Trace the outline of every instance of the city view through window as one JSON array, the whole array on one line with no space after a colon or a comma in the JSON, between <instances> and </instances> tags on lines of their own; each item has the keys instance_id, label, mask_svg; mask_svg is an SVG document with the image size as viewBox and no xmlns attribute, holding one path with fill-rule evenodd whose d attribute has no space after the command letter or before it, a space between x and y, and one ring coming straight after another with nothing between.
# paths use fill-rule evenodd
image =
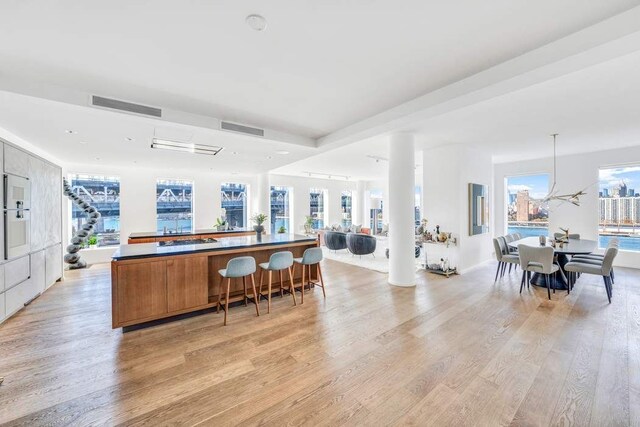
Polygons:
<instances>
[{"instance_id":1,"label":"city view through window","mask_svg":"<svg viewBox=\"0 0 640 427\"><path fill-rule=\"evenodd\" d=\"M620 250L640 251L640 166L616 167L615 168L601 169L599 173L599 247L606 247L611 238L618 237L620 241Z\"/></svg>"},{"instance_id":2,"label":"city view through window","mask_svg":"<svg viewBox=\"0 0 640 427\"><path fill-rule=\"evenodd\" d=\"M549 178L547 174L540 174L538 175L532 175L509 177L506 179L507 183L507 215L508 233L513 233L517 232L524 237L545 235L549 235L548 224L549 211L541 204L543 199L549 191Z\"/></svg>"},{"instance_id":3,"label":"city view through window","mask_svg":"<svg viewBox=\"0 0 640 427\"><path fill-rule=\"evenodd\" d=\"M245 184L233 183L221 183L221 208L225 210L226 219L230 227L237 228L243 228L247 226L247 187Z\"/></svg>"}]
</instances>

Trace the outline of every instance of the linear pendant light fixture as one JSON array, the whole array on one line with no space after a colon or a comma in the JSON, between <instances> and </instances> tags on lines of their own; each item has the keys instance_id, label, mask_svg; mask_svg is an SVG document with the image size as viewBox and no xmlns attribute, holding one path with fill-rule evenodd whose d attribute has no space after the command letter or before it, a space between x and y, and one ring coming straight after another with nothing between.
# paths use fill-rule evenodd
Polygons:
<instances>
[{"instance_id":1,"label":"linear pendant light fixture","mask_svg":"<svg viewBox=\"0 0 640 427\"><path fill-rule=\"evenodd\" d=\"M210 155L214 156L224 149L222 148L224 147L182 142L156 138L153 138L151 148L155 149L159 149L197 154Z\"/></svg>"},{"instance_id":2,"label":"linear pendant light fixture","mask_svg":"<svg viewBox=\"0 0 640 427\"><path fill-rule=\"evenodd\" d=\"M553 182L552 187L547 196L543 199L542 203L548 204L548 202L553 201L567 202L572 204L576 206L580 206L580 196L586 195L585 191L586 189L573 193L567 194L557 194L556 186L557 166L556 143L557 133L551 135L553 138Z\"/></svg>"}]
</instances>

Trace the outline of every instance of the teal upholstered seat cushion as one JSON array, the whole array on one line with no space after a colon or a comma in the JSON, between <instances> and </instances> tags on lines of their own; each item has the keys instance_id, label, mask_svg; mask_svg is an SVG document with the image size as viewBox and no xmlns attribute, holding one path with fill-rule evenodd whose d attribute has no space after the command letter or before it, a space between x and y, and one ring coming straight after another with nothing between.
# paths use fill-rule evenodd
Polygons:
<instances>
[{"instance_id":1,"label":"teal upholstered seat cushion","mask_svg":"<svg viewBox=\"0 0 640 427\"><path fill-rule=\"evenodd\" d=\"M227 263L227 268L219 270L220 276L227 278L232 278L243 277L255 273L256 269L256 264L254 258L250 256L245 256L241 257L237 257L232 259Z\"/></svg>"}]
</instances>

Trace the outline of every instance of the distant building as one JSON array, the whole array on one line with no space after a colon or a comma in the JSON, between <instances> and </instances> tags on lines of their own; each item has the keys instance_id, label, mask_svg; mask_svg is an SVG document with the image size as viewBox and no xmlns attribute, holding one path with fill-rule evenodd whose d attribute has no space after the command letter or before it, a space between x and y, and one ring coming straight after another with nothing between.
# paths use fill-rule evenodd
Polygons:
<instances>
[{"instance_id":1,"label":"distant building","mask_svg":"<svg viewBox=\"0 0 640 427\"><path fill-rule=\"evenodd\" d=\"M609 190L606 188L604 188L602 192L604 198L605 197L609 197Z\"/></svg>"},{"instance_id":2,"label":"distant building","mask_svg":"<svg viewBox=\"0 0 640 427\"><path fill-rule=\"evenodd\" d=\"M522 190L518 191L516 199L516 220L520 222L524 222L529 221L529 213L530 199L528 190Z\"/></svg>"},{"instance_id":3,"label":"distant building","mask_svg":"<svg viewBox=\"0 0 640 427\"><path fill-rule=\"evenodd\" d=\"M624 182L620 184L619 195L621 197L627 197L627 186Z\"/></svg>"}]
</instances>

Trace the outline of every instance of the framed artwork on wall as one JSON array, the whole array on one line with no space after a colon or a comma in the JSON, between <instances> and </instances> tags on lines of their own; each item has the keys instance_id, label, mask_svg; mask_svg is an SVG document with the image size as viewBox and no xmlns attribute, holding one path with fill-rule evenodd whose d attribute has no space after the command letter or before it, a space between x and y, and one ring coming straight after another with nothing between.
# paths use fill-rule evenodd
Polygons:
<instances>
[{"instance_id":1,"label":"framed artwork on wall","mask_svg":"<svg viewBox=\"0 0 640 427\"><path fill-rule=\"evenodd\" d=\"M489 209L488 186L474 183L469 183L469 235L472 236L488 233L489 229Z\"/></svg>"}]
</instances>

